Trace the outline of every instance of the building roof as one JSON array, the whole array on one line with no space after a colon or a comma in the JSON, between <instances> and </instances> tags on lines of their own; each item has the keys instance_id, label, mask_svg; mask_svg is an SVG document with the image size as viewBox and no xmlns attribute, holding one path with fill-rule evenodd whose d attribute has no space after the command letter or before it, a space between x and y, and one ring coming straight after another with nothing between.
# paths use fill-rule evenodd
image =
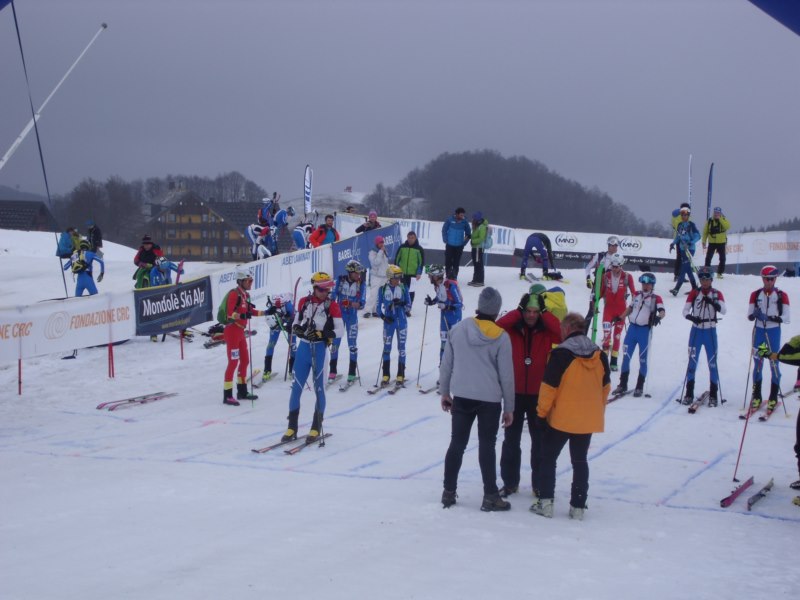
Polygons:
<instances>
[{"instance_id":1,"label":"building roof","mask_svg":"<svg viewBox=\"0 0 800 600\"><path fill-rule=\"evenodd\" d=\"M257 214L262 205L260 202L208 202L209 208L221 217L235 229L240 232L244 232L249 225L257 222Z\"/></svg>"},{"instance_id":2,"label":"building roof","mask_svg":"<svg viewBox=\"0 0 800 600\"><path fill-rule=\"evenodd\" d=\"M27 230L57 230L57 222L43 201L8 200L0 200L0 228L4 229Z\"/></svg>"}]
</instances>

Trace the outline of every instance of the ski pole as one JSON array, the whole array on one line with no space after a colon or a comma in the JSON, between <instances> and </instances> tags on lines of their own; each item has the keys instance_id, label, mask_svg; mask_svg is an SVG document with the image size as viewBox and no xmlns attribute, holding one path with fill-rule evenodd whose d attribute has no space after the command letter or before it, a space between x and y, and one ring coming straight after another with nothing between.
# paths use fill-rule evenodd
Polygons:
<instances>
[{"instance_id":1,"label":"ski pole","mask_svg":"<svg viewBox=\"0 0 800 600\"><path fill-rule=\"evenodd\" d=\"M754 324L751 336L750 353L748 364L747 378L746 380L745 391L743 400L742 411L746 410L747 402L747 395L749 387L750 381L751 370L753 366L755 334L756 325Z\"/></svg>"},{"instance_id":2,"label":"ski pole","mask_svg":"<svg viewBox=\"0 0 800 600\"><path fill-rule=\"evenodd\" d=\"M769 359L772 377L771 381L775 381L779 382L780 380L778 368L777 361L773 361L772 358ZM783 405L785 415L788 419L789 415L785 405L784 397L779 384L778 386L778 395L781 400L781 404ZM771 356L773 352L771 346L769 338L766 334L766 327L765 330L765 338L768 350Z\"/></svg>"},{"instance_id":3,"label":"ski pole","mask_svg":"<svg viewBox=\"0 0 800 600\"><path fill-rule=\"evenodd\" d=\"M426 327L427 318L429 306L430 305L426 304L425 312L424 316L422 338L420 350L420 359L418 369L416 385L418 389L420 386L420 375L423 356L424 351L424 347Z\"/></svg>"},{"instance_id":4,"label":"ski pole","mask_svg":"<svg viewBox=\"0 0 800 600\"><path fill-rule=\"evenodd\" d=\"M251 406L252 407L254 406L253 379L253 367L252 338L250 324L250 318L248 318L247 321L248 326L247 333L249 349L250 384Z\"/></svg>"},{"instance_id":5,"label":"ski pole","mask_svg":"<svg viewBox=\"0 0 800 600\"><path fill-rule=\"evenodd\" d=\"M697 328L693 324L692 329L690 333L690 337L688 349L687 348L688 360L687 367L684 380L682 385L681 396L675 401L681 402L683 401L684 393L685 391L692 360L692 352L694 348L694 343L695 333Z\"/></svg>"},{"instance_id":6,"label":"ski pole","mask_svg":"<svg viewBox=\"0 0 800 600\"><path fill-rule=\"evenodd\" d=\"M315 414L319 414L319 447L323 447L325 445L323 432L323 415L319 412L320 406L320 395L324 394L323 381L323 371L321 370L317 373L316 349L314 344L321 343L320 342L309 343L311 353L312 371L314 382L313 388L315 393ZM324 363L325 353L323 349L323 365Z\"/></svg>"}]
</instances>

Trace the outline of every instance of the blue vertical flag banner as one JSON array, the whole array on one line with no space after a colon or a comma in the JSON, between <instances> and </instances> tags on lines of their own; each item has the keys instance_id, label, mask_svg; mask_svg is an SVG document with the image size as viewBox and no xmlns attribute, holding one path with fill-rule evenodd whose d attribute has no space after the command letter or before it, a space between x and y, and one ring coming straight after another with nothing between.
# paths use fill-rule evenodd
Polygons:
<instances>
[{"instance_id":1,"label":"blue vertical flag banner","mask_svg":"<svg viewBox=\"0 0 800 600\"><path fill-rule=\"evenodd\" d=\"M312 194L313 172L310 166L306 164L304 176L304 210L306 215L312 214Z\"/></svg>"}]
</instances>

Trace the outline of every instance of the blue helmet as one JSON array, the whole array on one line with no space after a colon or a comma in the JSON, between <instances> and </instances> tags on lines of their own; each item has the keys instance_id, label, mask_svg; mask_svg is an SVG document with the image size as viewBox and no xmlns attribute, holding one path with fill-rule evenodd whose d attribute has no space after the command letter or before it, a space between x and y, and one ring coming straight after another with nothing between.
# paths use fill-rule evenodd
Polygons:
<instances>
[{"instance_id":1,"label":"blue helmet","mask_svg":"<svg viewBox=\"0 0 800 600\"><path fill-rule=\"evenodd\" d=\"M644 272L639 278L639 282L643 284L647 284L656 285L656 277L653 273L649 272Z\"/></svg>"}]
</instances>

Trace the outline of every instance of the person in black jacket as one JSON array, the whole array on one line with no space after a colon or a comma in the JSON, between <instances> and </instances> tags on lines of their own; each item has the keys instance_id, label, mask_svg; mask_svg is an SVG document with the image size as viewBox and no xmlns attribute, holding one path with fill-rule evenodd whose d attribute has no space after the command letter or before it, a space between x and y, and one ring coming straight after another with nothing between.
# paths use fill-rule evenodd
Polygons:
<instances>
[{"instance_id":1,"label":"person in black jacket","mask_svg":"<svg viewBox=\"0 0 800 600\"><path fill-rule=\"evenodd\" d=\"M101 259L103 255L102 249L103 241L102 233L100 229L92 219L88 219L86 223L88 229L87 234L87 238L90 244L90 250L96 254Z\"/></svg>"}]
</instances>

